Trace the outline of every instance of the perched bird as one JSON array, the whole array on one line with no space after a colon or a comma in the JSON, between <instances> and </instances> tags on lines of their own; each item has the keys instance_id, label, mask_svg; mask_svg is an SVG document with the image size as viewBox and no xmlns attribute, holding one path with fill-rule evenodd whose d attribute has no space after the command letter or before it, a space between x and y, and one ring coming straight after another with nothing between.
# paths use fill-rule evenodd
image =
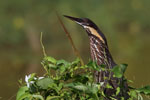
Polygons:
<instances>
[{"instance_id":1,"label":"perched bird","mask_svg":"<svg viewBox=\"0 0 150 100\"><path fill-rule=\"evenodd\" d=\"M63 15L67 18L68 18L73 21L82 26L86 31L88 35L90 42L90 46L91 56L92 60L96 62L98 65L102 65L102 64L106 66L105 68L108 69L108 70L113 68L116 64L113 59L110 53L107 42L105 35L103 34L96 24L89 19L87 18L77 18L69 16ZM115 95L113 94L116 94L117 88L121 86L121 89L119 94L115 97L117 100L121 100L121 96L122 97L126 98L123 100L127 100L129 97L127 93L128 91L128 87L127 83L123 81L123 77L121 78L119 78L113 77L113 73L109 71L105 70L98 70L100 71L95 71L94 74L95 82L101 84L102 88L101 88L106 96L105 100L112 100L108 97ZM111 89L106 87L107 84L111 85L112 87Z\"/></svg>"}]
</instances>

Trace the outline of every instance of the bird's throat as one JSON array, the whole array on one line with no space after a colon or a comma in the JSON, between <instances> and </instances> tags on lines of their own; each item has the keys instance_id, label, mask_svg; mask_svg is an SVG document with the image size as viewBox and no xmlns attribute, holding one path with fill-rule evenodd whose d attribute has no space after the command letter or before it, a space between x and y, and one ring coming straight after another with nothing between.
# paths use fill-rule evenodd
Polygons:
<instances>
[{"instance_id":1,"label":"bird's throat","mask_svg":"<svg viewBox=\"0 0 150 100\"><path fill-rule=\"evenodd\" d=\"M98 32L98 31L91 27L87 26L83 28L88 29L91 34L97 37L104 43L105 43L104 39L102 38Z\"/></svg>"}]
</instances>

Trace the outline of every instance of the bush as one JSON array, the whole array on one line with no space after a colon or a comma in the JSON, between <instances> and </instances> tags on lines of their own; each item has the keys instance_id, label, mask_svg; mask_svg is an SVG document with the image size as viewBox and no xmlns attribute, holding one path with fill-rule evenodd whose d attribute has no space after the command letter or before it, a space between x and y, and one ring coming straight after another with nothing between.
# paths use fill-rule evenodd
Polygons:
<instances>
[{"instance_id":1,"label":"bush","mask_svg":"<svg viewBox=\"0 0 150 100\"><path fill-rule=\"evenodd\" d=\"M57 60L49 56L45 56L42 61L41 63L46 72L42 77L39 77L34 73L25 76L25 83L21 82L20 80L21 85L20 89L18 91L17 95L16 100L104 100L105 96L103 92L100 89L101 85L99 84L94 83L93 71L96 70L103 69L101 70L106 70L104 65L98 66L95 62L89 61L89 63L85 65L81 65L79 60L78 58L72 62L68 62L64 60ZM148 95L150 95L150 86L144 86L146 87L135 89L137 88L130 87L130 90L128 94L130 95L130 99L128 100L133 100L135 99L142 100L142 98L141 94ZM121 64L116 66L111 70L114 74L114 77L121 77L124 73L127 66L126 64ZM118 88L116 94L116 95L120 92L120 88ZM108 83L107 87L111 89L111 87ZM113 100L115 100L113 97L109 97ZM128 82L132 82L129 79ZM123 97L122 100L124 100Z\"/></svg>"}]
</instances>

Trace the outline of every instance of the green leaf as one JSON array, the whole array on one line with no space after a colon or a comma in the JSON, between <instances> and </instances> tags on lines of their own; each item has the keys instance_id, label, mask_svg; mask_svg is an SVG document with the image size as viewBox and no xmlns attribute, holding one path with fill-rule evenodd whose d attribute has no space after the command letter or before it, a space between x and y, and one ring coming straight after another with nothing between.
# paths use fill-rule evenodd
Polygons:
<instances>
[{"instance_id":1,"label":"green leaf","mask_svg":"<svg viewBox=\"0 0 150 100\"><path fill-rule=\"evenodd\" d=\"M106 88L112 88L110 89L114 88L108 83L107 82Z\"/></svg>"},{"instance_id":2,"label":"green leaf","mask_svg":"<svg viewBox=\"0 0 150 100\"><path fill-rule=\"evenodd\" d=\"M122 72L119 66L115 66L112 70L112 72L113 72L115 77L120 78L123 76Z\"/></svg>"},{"instance_id":3,"label":"green leaf","mask_svg":"<svg viewBox=\"0 0 150 100\"><path fill-rule=\"evenodd\" d=\"M58 67L59 65L62 66L60 65L68 66L69 63L67 61L63 60L58 60L56 64Z\"/></svg>"},{"instance_id":4,"label":"green leaf","mask_svg":"<svg viewBox=\"0 0 150 100\"><path fill-rule=\"evenodd\" d=\"M131 80L127 80L128 83L133 83L133 81Z\"/></svg>"},{"instance_id":5,"label":"green leaf","mask_svg":"<svg viewBox=\"0 0 150 100\"><path fill-rule=\"evenodd\" d=\"M50 78L44 78L39 80L38 79L37 84L38 86L43 89L47 89L49 86L49 84L53 83L53 80Z\"/></svg>"},{"instance_id":6,"label":"green leaf","mask_svg":"<svg viewBox=\"0 0 150 100\"><path fill-rule=\"evenodd\" d=\"M62 73L66 71L68 67L70 67L71 64L68 62L64 60L58 60L56 64L57 67L58 65L59 72Z\"/></svg>"},{"instance_id":7,"label":"green leaf","mask_svg":"<svg viewBox=\"0 0 150 100\"><path fill-rule=\"evenodd\" d=\"M86 91L86 93L90 93L95 94L99 91L100 87L101 86L93 83L92 84L88 84L88 91Z\"/></svg>"},{"instance_id":8,"label":"green leaf","mask_svg":"<svg viewBox=\"0 0 150 100\"><path fill-rule=\"evenodd\" d=\"M32 95L32 97L36 98L37 100L41 99L39 100L44 100L44 98L40 95Z\"/></svg>"},{"instance_id":9,"label":"green leaf","mask_svg":"<svg viewBox=\"0 0 150 100\"><path fill-rule=\"evenodd\" d=\"M81 84L79 85L77 85L72 88L75 88L76 89L84 92L88 90L88 89L85 85Z\"/></svg>"},{"instance_id":10,"label":"green leaf","mask_svg":"<svg viewBox=\"0 0 150 100\"><path fill-rule=\"evenodd\" d=\"M71 65L75 65L80 64L80 59L78 57L76 60L71 63Z\"/></svg>"},{"instance_id":11,"label":"green leaf","mask_svg":"<svg viewBox=\"0 0 150 100\"><path fill-rule=\"evenodd\" d=\"M65 66L61 66L59 67L60 73L63 73L66 69L66 67Z\"/></svg>"},{"instance_id":12,"label":"green leaf","mask_svg":"<svg viewBox=\"0 0 150 100\"><path fill-rule=\"evenodd\" d=\"M120 92L120 87L117 87L116 95L118 95Z\"/></svg>"},{"instance_id":13,"label":"green leaf","mask_svg":"<svg viewBox=\"0 0 150 100\"><path fill-rule=\"evenodd\" d=\"M135 90L131 90L129 93L129 94L133 100L134 97L135 98L137 98L137 92Z\"/></svg>"},{"instance_id":14,"label":"green leaf","mask_svg":"<svg viewBox=\"0 0 150 100\"><path fill-rule=\"evenodd\" d=\"M60 91L62 88L64 84L65 83L59 83L59 85L57 87L58 90Z\"/></svg>"},{"instance_id":15,"label":"green leaf","mask_svg":"<svg viewBox=\"0 0 150 100\"><path fill-rule=\"evenodd\" d=\"M124 74L126 70L128 65L126 64L121 64L119 65L123 74Z\"/></svg>"},{"instance_id":16,"label":"green leaf","mask_svg":"<svg viewBox=\"0 0 150 100\"><path fill-rule=\"evenodd\" d=\"M57 68L58 70L58 66L57 66L53 64L48 64L48 68L56 70Z\"/></svg>"},{"instance_id":17,"label":"green leaf","mask_svg":"<svg viewBox=\"0 0 150 100\"><path fill-rule=\"evenodd\" d=\"M20 88L17 93L16 100L20 100L18 99L21 98L22 95L25 94L26 91L28 91L28 87L26 86L24 86Z\"/></svg>"},{"instance_id":18,"label":"green leaf","mask_svg":"<svg viewBox=\"0 0 150 100\"><path fill-rule=\"evenodd\" d=\"M49 96L45 99L48 100L56 100L60 98L60 96Z\"/></svg>"},{"instance_id":19,"label":"green leaf","mask_svg":"<svg viewBox=\"0 0 150 100\"><path fill-rule=\"evenodd\" d=\"M88 90L87 86L84 85L79 83L80 84L76 83L68 83L70 84L66 84L65 87L68 87L76 89L81 91L84 92Z\"/></svg>"},{"instance_id":20,"label":"green leaf","mask_svg":"<svg viewBox=\"0 0 150 100\"><path fill-rule=\"evenodd\" d=\"M140 93L142 93L146 95L150 95L150 86L145 86L141 88L139 88L136 90Z\"/></svg>"},{"instance_id":21,"label":"green leaf","mask_svg":"<svg viewBox=\"0 0 150 100\"><path fill-rule=\"evenodd\" d=\"M47 61L48 61L54 64L56 64L57 60L52 57L48 56L43 59Z\"/></svg>"},{"instance_id":22,"label":"green leaf","mask_svg":"<svg viewBox=\"0 0 150 100\"><path fill-rule=\"evenodd\" d=\"M24 100L26 98L31 98L33 96L29 93L25 93L23 94L17 99L15 100Z\"/></svg>"},{"instance_id":23,"label":"green leaf","mask_svg":"<svg viewBox=\"0 0 150 100\"><path fill-rule=\"evenodd\" d=\"M100 70L101 66L98 66L96 62L95 61L91 61L87 64L88 68L91 68L98 71Z\"/></svg>"}]
</instances>

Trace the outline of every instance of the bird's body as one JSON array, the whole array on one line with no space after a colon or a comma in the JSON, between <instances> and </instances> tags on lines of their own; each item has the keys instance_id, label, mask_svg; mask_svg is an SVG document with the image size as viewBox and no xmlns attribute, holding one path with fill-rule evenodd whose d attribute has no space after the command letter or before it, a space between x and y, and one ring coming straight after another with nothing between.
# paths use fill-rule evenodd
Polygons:
<instances>
[{"instance_id":1,"label":"bird's body","mask_svg":"<svg viewBox=\"0 0 150 100\"><path fill-rule=\"evenodd\" d=\"M97 64L100 65L104 64L106 67L106 69L112 69L114 65L115 66L116 65L115 62L114 62L112 57L110 53L108 48L107 41L94 35L91 35L89 34L90 45L91 57L94 62L95 60ZM95 77L97 77L96 80L96 82L101 83L99 82L104 82L104 79L102 78L106 76L109 76L109 73L101 71L97 72L95 72ZM103 77L102 76L101 78L101 74L103 76ZM93 32L92 30L91 32Z\"/></svg>"},{"instance_id":2,"label":"bird's body","mask_svg":"<svg viewBox=\"0 0 150 100\"><path fill-rule=\"evenodd\" d=\"M113 77L113 73L107 70L112 69L116 64L113 59L110 53L108 48L107 41L104 35L101 31L97 26L97 25L90 20L91 19L83 18L77 18L68 16L64 16L74 21L83 27L86 31L88 35L90 43L90 47L91 55L92 60L96 62L99 65L105 65L105 68L106 70L102 70L96 71L94 72L95 82L103 84L102 87L102 89L106 95L110 96L116 93L117 87L119 87L121 83L122 85L122 79L124 78L119 78ZM106 86L107 84L111 85L114 88L110 89L107 89ZM117 96L116 99L120 100L119 96L118 98ZM125 82L125 87L126 89L127 85ZM106 100L110 100L112 99L106 98ZM124 93L120 93L118 96L123 94ZM126 98L125 100L127 100Z\"/></svg>"}]
</instances>

